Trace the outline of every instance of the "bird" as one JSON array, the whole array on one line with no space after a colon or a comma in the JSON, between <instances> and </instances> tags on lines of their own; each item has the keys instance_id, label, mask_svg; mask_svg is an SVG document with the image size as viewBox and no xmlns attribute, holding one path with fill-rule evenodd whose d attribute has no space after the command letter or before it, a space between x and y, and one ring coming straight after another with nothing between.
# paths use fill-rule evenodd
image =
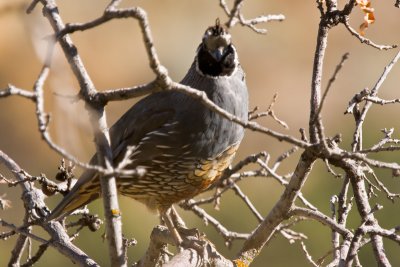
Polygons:
<instances>
[{"instance_id":1,"label":"bird","mask_svg":"<svg viewBox=\"0 0 400 267\"><path fill-rule=\"evenodd\" d=\"M128 148L132 150L128 156L130 161L125 169L134 169L141 168L145 170L144 175L134 177L122 174L116 178L118 192L145 204L151 210L158 211L169 229L174 234L177 245L183 241L173 226L168 210L179 201L192 198L216 183L223 173L230 165L243 138L245 129L240 125L222 116L191 96L182 92L170 90L161 90L145 97L132 106L109 130L114 164L118 164L126 155ZM231 34L217 19L216 24L207 28L197 49L193 63L180 83L205 93L210 100L221 108L234 115L244 122L248 121L248 92L244 72L239 62L237 51L231 40ZM48 220L60 219L101 196L99 176L94 170L86 170L67 194L49 215ZM96 163L95 155L91 162Z\"/></svg>"}]
</instances>

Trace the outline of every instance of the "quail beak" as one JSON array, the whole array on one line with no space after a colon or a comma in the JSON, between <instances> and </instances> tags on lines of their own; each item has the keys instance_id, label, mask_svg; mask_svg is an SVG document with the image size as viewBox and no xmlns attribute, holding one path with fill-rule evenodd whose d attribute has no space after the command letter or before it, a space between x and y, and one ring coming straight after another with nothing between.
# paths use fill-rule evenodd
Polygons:
<instances>
[{"instance_id":1,"label":"quail beak","mask_svg":"<svg viewBox=\"0 0 400 267\"><path fill-rule=\"evenodd\" d=\"M222 58L224 55L225 51L225 47L218 47L218 48L212 51L211 54L216 61L219 62Z\"/></svg>"}]
</instances>

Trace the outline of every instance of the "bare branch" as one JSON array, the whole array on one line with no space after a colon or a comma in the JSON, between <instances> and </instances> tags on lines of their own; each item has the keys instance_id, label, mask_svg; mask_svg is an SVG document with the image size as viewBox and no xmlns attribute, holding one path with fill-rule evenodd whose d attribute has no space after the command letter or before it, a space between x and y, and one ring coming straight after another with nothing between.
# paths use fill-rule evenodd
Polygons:
<instances>
[{"instance_id":1,"label":"bare branch","mask_svg":"<svg viewBox=\"0 0 400 267\"><path fill-rule=\"evenodd\" d=\"M372 226L378 226L378 224L371 209L366 192L365 185L364 181L359 177L360 173L360 169L356 168L359 167L355 164L356 165L350 166L351 165L343 166L346 173L348 175L353 188L355 201L357 205L358 211L361 217L364 224ZM376 262L382 266L390 266L389 262L386 256L383 246L382 237L376 234L371 233L372 245L374 251ZM358 228L362 230L357 230L354 236L352 243L350 247L348 256L346 262L350 265L354 257L354 252L358 250L354 250L358 247L360 239L358 237L363 235L362 228Z\"/></svg>"},{"instance_id":2,"label":"bare branch","mask_svg":"<svg viewBox=\"0 0 400 267\"><path fill-rule=\"evenodd\" d=\"M204 253L196 249L179 250L174 257L167 249L168 244L176 244L172 234L162 225L153 230L148 250L136 266L188 266L205 264L227 266L246 266L250 264L278 231L291 243L300 241L301 248L310 264L318 267L333 253L333 257L328 266L359 266L358 251L367 243L371 244L377 264L381 266L390 266L382 240L386 238L400 244L400 236L397 232L398 227L388 230L381 227L375 215L382 208L380 204L373 205L370 196L380 191L392 201L400 195L392 192L371 168L384 168L400 173L400 163L368 158L371 153L400 150L400 139L392 138L393 129L384 130L385 136L370 148L364 150L362 141L364 122L369 108L374 104L381 105L399 103L400 99L384 100L377 96L379 89L400 56L400 51L386 67L372 90L365 89L351 99L346 113L353 113L356 123L351 151L340 147L340 137L326 137L322 111L328 95L348 55L344 54L327 84L326 89L322 92L323 69L329 30L343 23L348 31L363 43L381 50L391 49L397 46L378 45L357 33L349 24L348 19L358 1L348 0L341 11L337 0L316 1L321 16L316 43L311 90L308 138L304 129L300 130L300 138L274 131L251 120L264 116L270 116L286 129L288 125L276 116L273 109L277 96L276 94L266 112L255 113L257 108L249 112L249 121L234 116L211 101L204 92L173 81L158 57L146 11L140 7L120 8L121 0L110 0L102 15L88 22L64 24L58 12L55 0L32 0L26 12L31 12L40 2L43 6L43 13L49 21L54 31L50 43L47 57L31 91L9 85L0 92L0 98L16 95L32 101L35 105L39 131L48 146L79 166L97 171L100 178L106 216L107 233L111 266L127 266L127 240L121 236L121 220L116 194L115 176L122 174L137 178L146 173L141 169L125 170L132 162L130 157L135 151L135 147L128 147L122 161L114 167L106 118L105 105L110 101L118 101L160 91L174 91L186 94L196 99L213 112L248 129L290 144L294 147L273 161L267 152L262 152L246 157L234 166L224 172L219 182L206 189L216 191L211 197L181 202L180 207L191 211L206 223L210 223L224 239L228 247L237 239L245 240L237 259L232 262L220 255L216 248L201 235L186 234L184 244L203 249ZM77 31L85 31L102 25L112 20L129 18L139 22L150 68L156 77L141 85L97 92L69 35ZM42 191L66 192L64 188L48 179L45 175L33 176L23 171L0 150L0 161L4 162L16 177L16 181L1 177L0 182L21 186L24 192L23 199L27 212L21 226L16 223L0 222L11 230L0 235L0 240L19 235L9 265L19 265L22 253L29 255L25 266L31 266L42 256L48 246L55 248L81 266L99 266L71 242L85 226L96 231L100 223L98 217L90 217L85 209L82 218L67 224L65 228L74 227L70 236L59 222L46 222L42 219L48 212L41 193L32 182L36 181L43 186ZM83 100L91 117L99 166L83 163L54 142L49 134L50 118L44 108L44 86L49 73L52 49L58 41L79 84L80 92L71 98L76 101ZM327 172L339 178L331 166L338 168L346 174L342 181L341 191L330 199L330 215L324 214L303 195L303 187L315 163L319 158L326 164ZM250 233L239 233L230 230L198 205L213 203L218 208L222 194L231 189L258 221L259 225ZM245 178L254 176L274 179L283 187L283 193L265 219L237 183ZM295 224L303 220L321 222L331 233L331 249L316 261L303 242L308 236L292 229ZM265 29L257 28L260 23L284 19L284 15L266 15L248 19L242 14L244 0L234 0L230 9L225 0L220 0L219 4L227 16L226 25L231 28L238 24L249 28L258 33L266 33ZM299 149L303 150L294 170L285 171L286 175L280 174L281 163ZM172 209L171 220L163 222L173 225L168 229L185 232L185 224ZM353 231L346 221L351 211L360 219L358 228ZM37 226L42 227L51 236L48 240L32 233L30 229ZM42 243L35 254L31 252L31 240ZM7 200L0 196L1 207L6 206ZM352 193L358 209L352 209L352 199ZM72 180L68 179L68 189Z\"/></svg>"},{"instance_id":3,"label":"bare branch","mask_svg":"<svg viewBox=\"0 0 400 267\"><path fill-rule=\"evenodd\" d=\"M91 21L86 23L80 23L68 24L58 30L56 34L58 40L67 34L72 33L76 31L83 31L100 25L110 20L114 19L129 18L133 18L138 20L142 31L145 47L149 58L150 66L159 79L163 80L168 78L167 70L161 65L153 43L152 35L150 31L149 24L146 12L141 8L137 7L121 9L117 8L118 2L113 2L113 4L110 4L102 16Z\"/></svg>"},{"instance_id":4,"label":"bare branch","mask_svg":"<svg viewBox=\"0 0 400 267\"><path fill-rule=\"evenodd\" d=\"M22 256L27 245L29 245L30 241L30 240L26 235L20 234L11 253L11 256L9 261L8 264L10 266L18 265L20 263L21 259ZM29 214L26 210L23 222L24 224L28 224L29 222ZM27 233L31 231L32 227L28 226L26 229ZM15 233L17 232L15 231L11 231Z\"/></svg>"},{"instance_id":5,"label":"bare branch","mask_svg":"<svg viewBox=\"0 0 400 267\"><path fill-rule=\"evenodd\" d=\"M112 152L110 146L110 140L104 108L104 103L98 103L92 97L96 92L95 86L90 78L76 49L72 41L68 35L63 36L56 39L60 45L81 88L80 93L87 105L86 105L91 115L91 122L96 142L96 146L98 161L101 165L107 167L112 166ZM117 189L115 177L111 175L100 179L101 188L103 197L103 202L106 220L107 237L109 248L111 266L128 266L124 255L121 224L121 219L117 194ZM50 23L57 37L66 28L59 14L55 1L49 0L41 0L43 7L43 13ZM147 18L145 13L141 13L140 25L147 28ZM154 52L152 45L151 39L145 37L148 51ZM148 30L144 29L144 33L148 35ZM151 65L159 63L153 60ZM36 106L40 107L40 103ZM153 66L157 69L157 66Z\"/></svg>"},{"instance_id":6,"label":"bare branch","mask_svg":"<svg viewBox=\"0 0 400 267\"><path fill-rule=\"evenodd\" d=\"M317 210L313 210L305 208L297 207L293 207L290 212L290 215L296 216L300 216L308 218L313 219L323 224L328 226L333 230L337 232L342 235L345 239L350 239L353 237L353 233L347 229L342 225L339 224L333 220L333 219Z\"/></svg>"},{"instance_id":7,"label":"bare branch","mask_svg":"<svg viewBox=\"0 0 400 267\"><path fill-rule=\"evenodd\" d=\"M230 243L232 240L237 239L247 239L249 236L249 234L246 234L234 232L230 231L223 226L220 222L210 215L203 209L197 206L192 204L192 200L188 200L188 201L180 203L180 207L184 209L191 210L207 224L210 223L225 240L226 242Z\"/></svg>"},{"instance_id":8,"label":"bare branch","mask_svg":"<svg viewBox=\"0 0 400 267\"><path fill-rule=\"evenodd\" d=\"M41 0L32 0L32 1L28 7L26 11L29 15L33 10L34 10L36 6L40 1Z\"/></svg>"},{"instance_id":9,"label":"bare branch","mask_svg":"<svg viewBox=\"0 0 400 267\"><path fill-rule=\"evenodd\" d=\"M297 232L292 229L289 228L292 227L298 223L307 219L308 218L302 217L296 217L288 223L282 223L277 227L277 231L279 231L284 238L288 239L289 243L292 244L296 242L297 241L301 241L309 238L304 234L299 232Z\"/></svg>"},{"instance_id":10,"label":"bare branch","mask_svg":"<svg viewBox=\"0 0 400 267\"><path fill-rule=\"evenodd\" d=\"M304 253L309 263L310 263L314 266L318 266L316 267L321 266L315 262L312 258L312 257L309 253L304 242L302 241L299 243L301 244L302 250Z\"/></svg>"},{"instance_id":11,"label":"bare branch","mask_svg":"<svg viewBox=\"0 0 400 267\"><path fill-rule=\"evenodd\" d=\"M332 85L336 80L338 74L342 68L344 64L344 62L348 59L349 55L349 53L345 53L342 57L341 61L339 63L336 67L334 72L332 76L329 80L326 88L324 92L322 97L320 106L318 112L318 116L319 116L323 107L323 103L324 104L328 93Z\"/></svg>"},{"instance_id":12,"label":"bare branch","mask_svg":"<svg viewBox=\"0 0 400 267\"><path fill-rule=\"evenodd\" d=\"M270 105L267 110L267 111L259 113L254 113L256 110L253 111L252 114L249 114L249 120L253 120L257 119L261 117L267 116L271 116L274 120L282 126L287 129L289 128L287 124L288 123L286 123L278 118L275 114L272 108L276 102L278 96L277 92L275 95L274 93L273 99Z\"/></svg>"},{"instance_id":13,"label":"bare branch","mask_svg":"<svg viewBox=\"0 0 400 267\"><path fill-rule=\"evenodd\" d=\"M354 113L354 111L357 107L358 104L367 96L371 93L369 89L368 88L364 88L361 92L356 94L349 102L349 104L344 114L350 114Z\"/></svg>"},{"instance_id":14,"label":"bare branch","mask_svg":"<svg viewBox=\"0 0 400 267\"><path fill-rule=\"evenodd\" d=\"M299 191L307 178L315 159L305 151L302 155L289 183L286 187L284 192L279 200L271 211L252 233L245 242L240 252L238 260L246 264L248 264L258 255L260 251L269 240L275 231L277 226L282 222L293 205Z\"/></svg>"},{"instance_id":15,"label":"bare branch","mask_svg":"<svg viewBox=\"0 0 400 267\"><path fill-rule=\"evenodd\" d=\"M323 6L324 1L322 0L316 0L317 6L320 12L320 15L323 16L325 14L324 5Z\"/></svg>"},{"instance_id":16,"label":"bare branch","mask_svg":"<svg viewBox=\"0 0 400 267\"><path fill-rule=\"evenodd\" d=\"M230 10L225 0L219 0L220 5L225 12L229 19L226 23L227 28L231 28L239 22L243 26L247 26L255 32L259 34L264 34L268 31L265 29L260 29L256 27L257 24L264 23L271 21L283 21L285 18L285 16L281 14L277 15L267 15L259 16L255 18L251 19L245 19L242 13L241 14L241 9L243 5L244 0L235 0L232 9Z\"/></svg>"},{"instance_id":17,"label":"bare branch","mask_svg":"<svg viewBox=\"0 0 400 267\"><path fill-rule=\"evenodd\" d=\"M238 0L236 1L235 1L231 11L228 12L229 19L227 23L226 24L228 28L230 28L234 26L234 25L237 21L237 17L239 13L244 0ZM226 3L223 4L224 0L220 0L220 4L223 6L226 11L227 7Z\"/></svg>"},{"instance_id":18,"label":"bare branch","mask_svg":"<svg viewBox=\"0 0 400 267\"><path fill-rule=\"evenodd\" d=\"M15 232L26 236L33 239L34 240L44 244L48 242L48 241L27 231L26 227L18 227L11 223L9 223L1 219L0 220L0 225L3 225L1 226L6 227L13 230Z\"/></svg>"},{"instance_id":19,"label":"bare branch","mask_svg":"<svg viewBox=\"0 0 400 267\"><path fill-rule=\"evenodd\" d=\"M6 232L4 232L0 233L0 240L6 240L11 237L17 234L17 232L13 230L10 231ZM19 253L19 252L20 251L16 252Z\"/></svg>"},{"instance_id":20,"label":"bare branch","mask_svg":"<svg viewBox=\"0 0 400 267\"><path fill-rule=\"evenodd\" d=\"M235 193L239 196L248 207L249 209L257 219L260 223L263 219L263 216L259 213L253 204L250 200L247 195L244 194L241 190L238 185L234 184L232 188Z\"/></svg>"},{"instance_id":21,"label":"bare branch","mask_svg":"<svg viewBox=\"0 0 400 267\"><path fill-rule=\"evenodd\" d=\"M360 150L362 149L361 144L362 126L366 116L372 104L371 102L367 102L358 117L356 121L356 127L352 145L353 147L353 151L356 149ZM369 95L372 96L376 96L381 86L386 79L387 76L390 72L393 67L397 62L400 57L400 52L398 52L388 65L385 67L383 72L379 78L375 85L372 89Z\"/></svg>"},{"instance_id":22,"label":"bare branch","mask_svg":"<svg viewBox=\"0 0 400 267\"><path fill-rule=\"evenodd\" d=\"M23 180L11 181L7 179L0 174L0 179L1 179L5 180L10 187L16 186L22 183L38 181L39 183L43 185L43 188L49 192L49 196L50 195L56 192L63 193L67 191L63 188L59 187L59 185L51 180L49 180L43 173L39 176L33 176L29 175L26 171L22 170L21 169L20 174L25 177Z\"/></svg>"},{"instance_id":23,"label":"bare branch","mask_svg":"<svg viewBox=\"0 0 400 267\"><path fill-rule=\"evenodd\" d=\"M394 202L396 198L400 198L400 194L395 194L390 192L388 188L380 181L375 173L371 168L369 172L372 174L372 175L376 183L378 184L379 188L383 190L386 194L388 199Z\"/></svg>"},{"instance_id":24,"label":"bare branch","mask_svg":"<svg viewBox=\"0 0 400 267\"><path fill-rule=\"evenodd\" d=\"M242 26L246 26L250 28L255 32L259 34L266 34L268 30L264 29L261 29L256 27L257 24L264 23L272 21L281 21L285 20L285 16L281 14L271 15L267 15L259 16L255 18L251 19L245 19L243 15L239 12L238 16L240 23Z\"/></svg>"},{"instance_id":25,"label":"bare branch","mask_svg":"<svg viewBox=\"0 0 400 267\"><path fill-rule=\"evenodd\" d=\"M319 25L317 39L317 44L315 50L315 54L313 66L313 72L311 86L311 96L309 121L309 125L310 143L316 143L320 139L324 140L322 128L323 128L322 122L318 115L320 109L321 99L321 86L323 63L326 49L327 45L328 32L331 25L327 21L329 18L332 11L333 10L329 10L329 4L327 3L328 11L321 17L321 21Z\"/></svg>"},{"instance_id":26,"label":"bare branch","mask_svg":"<svg viewBox=\"0 0 400 267\"><path fill-rule=\"evenodd\" d=\"M328 159L325 159L325 161L324 159L325 165L327 168L328 173L332 174L335 178L341 178L342 176L341 174L337 174L331 167L329 163Z\"/></svg>"},{"instance_id":27,"label":"bare branch","mask_svg":"<svg viewBox=\"0 0 400 267\"><path fill-rule=\"evenodd\" d=\"M274 164L271 169L272 171L276 171L282 162L287 159L294 153L298 151L298 147L294 147L292 148L281 155L277 158Z\"/></svg>"},{"instance_id":28,"label":"bare branch","mask_svg":"<svg viewBox=\"0 0 400 267\"><path fill-rule=\"evenodd\" d=\"M349 20L349 16L345 16L343 23L349 32L358 39L359 39L361 43L364 43L374 48L381 50L387 50L395 48L399 46L395 44L393 45L379 45L375 43L369 39L362 36L355 30L351 27L348 20Z\"/></svg>"},{"instance_id":29,"label":"bare branch","mask_svg":"<svg viewBox=\"0 0 400 267\"><path fill-rule=\"evenodd\" d=\"M250 155L245 158L237 163L236 165L230 168L225 171L221 178L222 181L228 178L233 174L241 170L241 169L249 164L254 163L256 163L259 158L265 157L267 156L267 152L263 151L262 152L258 152L260 153Z\"/></svg>"},{"instance_id":30,"label":"bare branch","mask_svg":"<svg viewBox=\"0 0 400 267\"><path fill-rule=\"evenodd\" d=\"M78 248L70 242L69 237L59 222L50 222L36 221L47 231L52 238L50 245L58 250L62 254L68 257L81 266L98 266L97 264ZM43 194L38 194L36 189L32 185L28 185L28 183L21 183L20 185L24 191L23 198L24 204L30 216L36 215L34 216L41 217L37 214L42 214L48 211L43 202ZM21 173L21 169L14 161L1 151L0 152L0 160L9 170L13 172L16 179L20 181L24 180L24 177ZM25 230L26 227L19 228L0 219L1 224L12 229L20 234L22 234L42 243L47 243L48 241L30 233Z\"/></svg>"},{"instance_id":31,"label":"bare branch","mask_svg":"<svg viewBox=\"0 0 400 267\"><path fill-rule=\"evenodd\" d=\"M133 266L137 267L141 267L156 266L157 264L161 264L165 263L169 261L169 256L171 256L167 254L167 244L173 244L174 242L172 237L166 226L158 226L154 227L150 236L150 241L149 246L145 254L138 263Z\"/></svg>"},{"instance_id":32,"label":"bare branch","mask_svg":"<svg viewBox=\"0 0 400 267\"><path fill-rule=\"evenodd\" d=\"M8 87L2 90L0 90L0 98L9 96L14 95L16 95L24 97L30 100L34 101L36 100L36 96L35 93L30 91L18 88L10 84L9 83Z\"/></svg>"},{"instance_id":33,"label":"bare branch","mask_svg":"<svg viewBox=\"0 0 400 267\"><path fill-rule=\"evenodd\" d=\"M123 88L107 90L100 92L97 93L97 97L102 100L100 101L106 103L109 101L117 101L126 99L139 97L156 91L161 89L158 84L158 80L156 80L146 84L132 87L128 88Z\"/></svg>"},{"instance_id":34,"label":"bare branch","mask_svg":"<svg viewBox=\"0 0 400 267\"><path fill-rule=\"evenodd\" d=\"M231 267L238 266L237 264L233 264L232 262L221 255L216 249L213 245L206 241L204 248L203 255L199 254L199 252L194 249L186 249L182 251L176 255L167 263L162 266L167 267L183 266L187 267L195 267L204 265L208 264L212 266Z\"/></svg>"},{"instance_id":35,"label":"bare branch","mask_svg":"<svg viewBox=\"0 0 400 267\"><path fill-rule=\"evenodd\" d=\"M47 243L40 245L35 255L31 257L29 257L28 261L22 265L21 266L21 267L25 267L32 266L42 257L44 253L47 249L49 246L49 244Z\"/></svg>"},{"instance_id":36,"label":"bare branch","mask_svg":"<svg viewBox=\"0 0 400 267\"><path fill-rule=\"evenodd\" d=\"M375 96L367 96L363 99L366 101L372 102L373 103L382 105L391 104L400 103L400 99L386 100L380 98Z\"/></svg>"}]
</instances>

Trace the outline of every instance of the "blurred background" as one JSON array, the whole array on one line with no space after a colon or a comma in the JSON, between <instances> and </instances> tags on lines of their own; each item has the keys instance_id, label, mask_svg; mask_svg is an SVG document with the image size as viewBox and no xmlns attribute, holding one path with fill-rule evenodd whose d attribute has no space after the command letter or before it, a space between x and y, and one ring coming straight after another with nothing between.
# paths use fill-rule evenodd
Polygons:
<instances>
[{"instance_id":1,"label":"blurred background","mask_svg":"<svg viewBox=\"0 0 400 267\"><path fill-rule=\"evenodd\" d=\"M265 14L285 14L285 21L258 25L268 30L267 35L258 35L248 28L236 26L231 32L240 57L240 61L247 75L251 107L259 106L261 111L266 110L276 92L279 97L273 109L277 116L288 124L290 129L284 129L269 118L260 119L259 123L269 128L300 138L299 128L308 128L309 101L313 59L319 16L315 1L265 1L247 0L242 11L246 19ZM154 77L149 67L137 21L130 19L113 21L89 31L74 33L72 38L97 89L101 90L133 86L151 81ZM342 148L350 148L354 126L353 116L343 114L350 99L365 87L372 88L387 64L398 50L381 51L362 44L341 25L330 31L323 81L324 88L343 54L349 52L350 56L328 96L322 113L327 135L343 134ZM163 65L167 67L172 78L177 81L183 77L190 66L205 29L219 17L225 23L226 17L217 1L171 0L124 1L124 6L139 5L148 12L156 49ZM38 5L34 12L28 16L24 11L29 1L0 0L0 89L6 88L7 84L30 90L40 71L46 49L46 39L52 32ZM51 72L45 87L45 109L51 116L50 131L55 142L83 161L88 161L94 151L88 116L81 102L71 102L66 96L77 94L79 87L58 47L53 58ZM56 174L61 158L42 141L38 133L33 102L15 96L0 100L0 148L32 175L43 173L51 179ZM129 250L130 263L139 260L146 248L151 230L159 221L157 216L135 201L125 198L120 198L125 237L138 239L138 245ZM365 33L367 37L379 44L400 43L400 10L393 6L395 1L373 1L376 20ZM291 244L278 233L251 266L309 266L298 242ZM248 233L257 226L257 221L233 193L228 193L222 199L220 211L214 210L212 205L204 207L230 230ZM337 194L342 182L327 173L324 164L318 161L303 191L304 195L323 212L330 214L329 200L332 195ZM373 106L367 118L364 145L368 147L378 142L382 136L380 129L395 127L394 137L399 137L399 105ZM282 187L270 178L248 178L239 184L262 214L266 215L282 193ZM85 22L101 15L108 1L98 0L57 1L64 22ZM267 151L274 160L292 146L263 135L248 131L235 161L237 161L252 153ZM331 247L329 230L315 222L302 222L294 228L307 234L306 246L315 260L324 255ZM97 233L83 230L75 243L103 266L109 265L106 241L102 241L104 226ZM222 239L211 226L207 226L190 212L180 211L189 227L197 227L207 235L227 257L233 257L241 246L242 241L235 241L231 249L225 247ZM23 210L20 199L20 189L0 185L0 195L12 201L12 209L0 210L0 218L18 225L22 222ZM390 202L380 193L370 202L382 204L385 208L376 215L383 227L390 228L400 225L399 204ZM379 94L384 99L399 98L400 67L398 63L388 77ZM137 99L108 104L106 113L111 126ZM71 262L50 248L36 266L71 266ZM400 192L400 181L388 171L378 171L379 178L394 192ZM6 266L16 238L0 242L0 266ZM400 266L397 244L385 240L385 247L394 266ZM375 266L371 248L367 244L360 253L363 266ZM300 154L299 151L283 163L279 173L286 174L293 170ZM356 7L349 22L356 30L363 21L363 13ZM398 153L386 153L379 158L398 162ZM102 215L100 200L90 205L91 211ZM359 226L358 216L349 217L350 227ZM47 203L51 209L59 202L59 197L52 197ZM10 178L11 174L1 165L0 172ZM45 232L35 232L40 236L47 237ZM0 226L0 232L8 231Z\"/></svg>"}]
</instances>

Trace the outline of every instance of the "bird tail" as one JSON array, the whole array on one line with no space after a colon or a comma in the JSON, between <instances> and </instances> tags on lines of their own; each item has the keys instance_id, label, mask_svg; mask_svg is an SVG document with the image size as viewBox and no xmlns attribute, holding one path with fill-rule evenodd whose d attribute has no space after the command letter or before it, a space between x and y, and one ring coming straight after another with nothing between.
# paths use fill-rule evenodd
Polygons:
<instances>
[{"instance_id":1,"label":"bird tail","mask_svg":"<svg viewBox=\"0 0 400 267\"><path fill-rule=\"evenodd\" d=\"M96 171L92 170L89 170L83 173L71 190L52 211L48 217L46 218L48 221L53 220L58 220L68 215L77 209L82 207L92 201L100 197L100 188L98 175L96 175Z\"/></svg>"}]
</instances>

